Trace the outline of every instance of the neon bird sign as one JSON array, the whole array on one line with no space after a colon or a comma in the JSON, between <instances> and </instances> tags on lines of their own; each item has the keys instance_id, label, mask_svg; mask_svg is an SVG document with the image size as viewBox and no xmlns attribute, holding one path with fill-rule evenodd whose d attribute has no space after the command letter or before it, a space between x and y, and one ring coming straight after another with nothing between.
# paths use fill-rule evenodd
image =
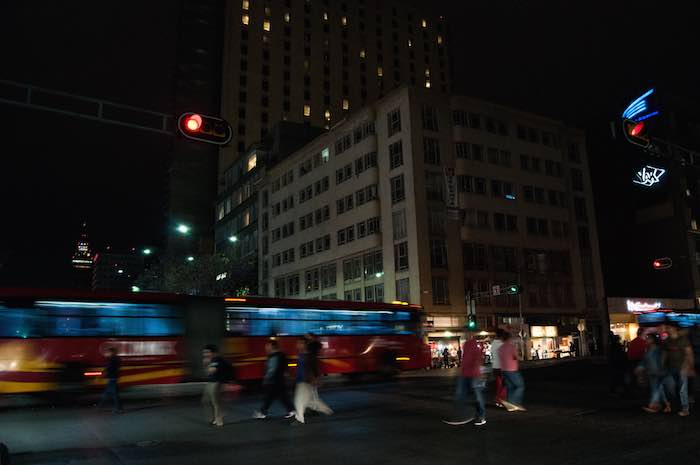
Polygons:
<instances>
[{"instance_id":1,"label":"neon bird sign","mask_svg":"<svg viewBox=\"0 0 700 465\"><path fill-rule=\"evenodd\" d=\"M622 118L636 122L640 122L659 114L659 111L653 109L649 99L655 92L654 88L647 91L628 105L628 106L622 114Z\"/></svg>"},{"instance_id":2,"label":"neon bird sign","mask_svg":"<svg viewBox=\"0 0 700 465\"><path fill-rule=\"evenodd\" d=\"M642 168L636 173L636 179L633 179L633 183L646 187L651 187L656 184L660 182L666 171L665 169L655 167L650 165L647 165Z\"/></svg>"}]
</instances>

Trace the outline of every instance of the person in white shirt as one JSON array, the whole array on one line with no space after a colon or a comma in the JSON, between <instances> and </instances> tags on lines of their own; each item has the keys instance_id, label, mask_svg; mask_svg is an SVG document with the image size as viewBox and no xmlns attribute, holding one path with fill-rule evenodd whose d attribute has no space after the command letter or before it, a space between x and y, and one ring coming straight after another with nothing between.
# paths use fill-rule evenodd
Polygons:
<instances>
[{"instance_id":1,"label":"person in white shirt","mask_svg":"<svg viewBox=\"0 0 700 465\"><path fill-rule=\"evenodd\" d=\"M503 332L500 328L496 330L495 337L491 344L491 362L495 380L495 402L498 407L502 407L502 401L507 397L507 393L502 374L499 356L498 352L503 343Z\"/></svg>"}]
</instances>

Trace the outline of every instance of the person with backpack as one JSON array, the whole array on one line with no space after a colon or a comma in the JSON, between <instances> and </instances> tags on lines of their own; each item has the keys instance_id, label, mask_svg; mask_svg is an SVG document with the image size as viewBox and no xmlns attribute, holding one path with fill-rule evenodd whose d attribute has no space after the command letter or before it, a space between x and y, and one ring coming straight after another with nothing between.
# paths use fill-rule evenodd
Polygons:
<instances>
[{"instance_id":1,"label":"person with backpack","mask_svg":"<svg viewBox=\"0 0 700 465\"><path fill-rule=\"evenodd\" d=\"M294 417L296 413L287 392L285 376L287 367L287 359L284 353L280 349L277 340L270 340L266 345L266 349L268 354L263 381L263 387L265 392L264 399L261 409L253 414L253 418L260 419L267 418L268 410L274 400L279 399L284 405L288 412L285 416L286 419Z\"/></svg>"},{"instance_id":2,"label":"person with backpack","mask_svg":"<svg viewBox=\"0 0 700 465\"><path fill-rule=\"evenodd\" d=\"M203 350L203 363L206 368L207 380L202 399L205 406L211 406L213 413L211 424L218 427L223 426L223 414L221 406L222 390L223 384L232 378L232 368L230 364L219 355L217 346L213 344L207 344Z\"/></svg>"}]
</instances>

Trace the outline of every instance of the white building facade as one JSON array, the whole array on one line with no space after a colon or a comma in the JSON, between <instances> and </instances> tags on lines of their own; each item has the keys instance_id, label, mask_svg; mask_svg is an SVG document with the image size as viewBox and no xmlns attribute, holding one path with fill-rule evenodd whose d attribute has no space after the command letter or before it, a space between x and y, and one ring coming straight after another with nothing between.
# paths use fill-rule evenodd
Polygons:
<instances>
[{"instance_id":1,"label":"white building facade","mask_svg":"<svg viewBox=\"0 0 700 465\"><path fill-rule=\"evenodd\" d=\"M588 173L583 133L556 121L466 97L452 96L422 88L403 87L350 116L326 133L266 171L260 179L259 273L261 294L277 297L366 301L402 301L425 306L426 326L434 337L447 337L464 330L467 318L467 295L474 299L480 329L508 327L533 339L530 345L560 346L581 338L581 323L602 332L603 290L590 180ZM522 295L491 296L493 287L521 283ZM557 326L557 335L543 328Z\"/></svg>"}]
</instances>

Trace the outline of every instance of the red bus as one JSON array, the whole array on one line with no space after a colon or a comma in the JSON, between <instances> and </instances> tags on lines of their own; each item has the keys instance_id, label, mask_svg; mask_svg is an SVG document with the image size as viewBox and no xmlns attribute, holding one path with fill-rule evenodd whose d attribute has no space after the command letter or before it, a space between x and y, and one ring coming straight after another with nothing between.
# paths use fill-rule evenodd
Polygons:
<instances>
[{"instance_id":1,"label":"red bus","mask_svg":"<svg viewBox=\"0 0 700 465\"><path fill-rule=\"evenodd\" d=\"M238 380L256 380L262 377L265 360L264 344L269 338L275 337L290 358L290 367L295 367L296 339L307 332L318 335L323 348L320 357L323 372L351 374L428 368L430 364L430 353L419 332L421 325L421 310L419 306L377 303L259 298L206 298L169 294L147 293L89 293L73 291L48 291L0 289L0 394L42 392L83 388L102 385L103 354L108 347L115 347L122 360L120 385L163 384L202 379L201 350L205 344L218 343L223 355L233 363Z\"/></svg>"}]
</instances>

